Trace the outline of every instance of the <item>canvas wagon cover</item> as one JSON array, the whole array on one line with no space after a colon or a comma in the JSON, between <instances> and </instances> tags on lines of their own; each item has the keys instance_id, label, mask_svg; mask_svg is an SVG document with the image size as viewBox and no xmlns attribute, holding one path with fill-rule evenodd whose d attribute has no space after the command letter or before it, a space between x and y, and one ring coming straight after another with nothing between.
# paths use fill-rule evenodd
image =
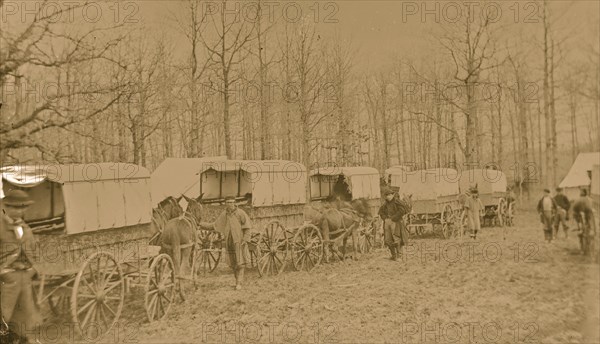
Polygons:
<instances>
[{"instance_id":1,"label":"canvas wagon cover","mask_svg":"<svg viewBox=\"0 0 600 344\"><path fill-rule=\"evenodd\" d=\"M460 177L460 188L461 192L466 192L468 189L477 185L479 194L491 194L497 192L507 192L507 181L506 176L501 170L483 169L474 169L472 170L462 171Z\"/></svg>"},{"instance_id":2,"label":"canvas wagon cover","mask_svg":"<svg viewBox=\"0 0 600 344\"><path fill-rule=\"evenodd\" d=\"M439 197L455 195L459 194L458 175L458 170L447 168L436 168L434 169L419 170L410 172L398 170L392 171L391 180L391 186L398 187L400 193L408 195L412 194L413 200L433 200Z\"/></svg>"},{"instance_id":3,"label":"canvas wagon cover","mask_svg":"<svg viewBox=\"0 0 600 344\"><path fill-rule=\"evenodd\" d=\"M195 158L167 158L153 171L151 175L152 204L154 208L163 200L170 196L175 197L179 197L186 192L188 188L198 182L198 172L203 163L213 161L227 160L225 156L217 157Z\"/></svg>"},{"instance_id":4,"label":"canvas wagon cover","mask_svg":"<svg viewBox=\"0 0 600 344\"><path fill-rule=\"evenodd\" d=\"M2 178L9 183L20 187L32 188L46 181L54 182L60 184L64 201L66 230L70 234L148 223L151 221L150 176L148 170L137 165L120 163L99 163L97 164L49 165L37 166L15 166L4 168L2 172Z\"/></svg>"},{"instance_id":5,"label":"canvas wagon cover","mask_svg":"<svg viewBox=\"0 0 600 344\"><path fill-rule=\"evenodd\" d=\"M301 164L296 162L283 160L205 160L195 167L195 179L181 192L190 198L197 198L200 194L200 187L202 187L203 199L216 198L221 190L223 196L237 195L238 181L241 195L252 192L252 205L256 207L290 204L299 204L306 203L306 168ZM200 178L202 178L202 185L200 185Z\"/></svg>"},{"instance_id":6,"label":"canvas wagon cover","mask_svg":"<svg viewBox=\"0 0 600 344\"><path fill-rule=\"evenodd\" d=\"M318 181L318 176L336 176L343 175L350 188L350 190L354 199L362 198L371 199L378 199L381 197L380 192L380 176L377 169L370 167L327 167L313 170L310 172L311 180L311 191L322 187Z\"/></svg>"}]
</instances>

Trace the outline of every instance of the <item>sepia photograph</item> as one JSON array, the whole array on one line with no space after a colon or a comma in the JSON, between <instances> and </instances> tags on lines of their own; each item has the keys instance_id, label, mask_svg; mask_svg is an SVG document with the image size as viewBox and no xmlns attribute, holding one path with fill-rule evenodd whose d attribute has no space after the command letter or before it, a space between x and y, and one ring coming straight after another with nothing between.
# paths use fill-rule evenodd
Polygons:
<instances>
[{"instance_id":1,"label":"sepia photograph","mask_svg":"<svg viewBox=\"0 0 600 344\"><path fill-rule=\"evenodd\" d=\"M0 344L228 344L232 343L371 344L600 344L600 1L594 0L61 0L0 0Z\"/></svg>"}]
</instances>

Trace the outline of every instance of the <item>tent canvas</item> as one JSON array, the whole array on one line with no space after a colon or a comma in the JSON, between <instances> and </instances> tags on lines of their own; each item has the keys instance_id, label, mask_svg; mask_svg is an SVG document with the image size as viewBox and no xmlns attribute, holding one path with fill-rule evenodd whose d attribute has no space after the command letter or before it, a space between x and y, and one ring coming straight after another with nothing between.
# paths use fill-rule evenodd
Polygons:
<instances>
[{"instance_id":1,"label":"tent canvas","mask_svg":"<svg viewBox=\"0 0 600 344\"><path fill-rule=\"evenodd\" d=\"M114 163L29 166L13 166L2 171L4 193L13 188L27 189L36 201L26 216L26 220L49 220L53 217L64 216L67 234L72 234L90 231L151 223L150 176L146 169L137 165Z\"/></svg>"},{"instance_id":2,"label":"tent canvas","mask_svg":"<svg viewBox=\"0 0 600 344\"><path fill-rule=\"evenodd\" d=\"M600 164L597 164L593 166L592 171L591 190L591 194L593 195L600 196Z\"/></svg>"},{"instance_id":3,"label":"tent canvas","mask_svg":"<svg viewBox=\"0 0 600 344\"><path fill-rule=\"evenodd\" d=\"M400 192L407 195L412 195L413 200L430 200L439 197L454 195L458 195L459 191L458 180L459 176L456 170L448 168L436 168L434 169L420 170L411 172L398 170L392 171L390 185L394 187L398 187Z\"/></svg>"},{"instance_id":4,"label":"tent canvas","mask_svg":"<svg viewBox=\"0 0 600 344\"><path fill-rule=\"evenodd\" d=\"M589 174L591 173L593 165L600 164L600 152L593 152L591 153L580 153L575 160L566 176L564 178L559 185L559 187L563 188L564 193L568 198L573 199L579 197L579 189L583 187L588 188L591 182Z\"/></svg>"},{"instance_id":5,"label":"tent canvas","mask_svg":"<svg viewBox=\"0 0 600 344\"><path fill-rule=\"evenodd\" d=\"M507 179L505 174L501 170L485 169L474 169L463 171L460 175L460 180L459 184L460 188L460 192L466 192L469 188L477 186L479 194L492 194L498 192L503 193L507 191Z\"/></svg>"},{"instance_id":6,"label":"tent canvas","mask_svg":"<svg viewBox=\"0 0 600 344\"><path fill-rule=\"evenodd\" d=\"M339 175L343 176L345 181L348 185L354 199L362 198L371 199L380 199L380 189L379 172L375 168L369 167L328 167L312 170L310 173L311 198L325 197L329 196Z\"/></svg>"}]
</instances>

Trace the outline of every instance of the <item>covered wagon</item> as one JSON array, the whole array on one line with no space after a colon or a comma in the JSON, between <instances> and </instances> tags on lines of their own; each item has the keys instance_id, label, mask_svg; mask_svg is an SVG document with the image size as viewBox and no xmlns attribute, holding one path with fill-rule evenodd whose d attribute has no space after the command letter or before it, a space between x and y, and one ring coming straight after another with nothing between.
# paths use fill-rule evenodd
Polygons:
<instances>
[{"instance_id":1,"label":"covered wagon","mask_svg":"<svg viewBox=\"0 0 600 344\"><path fill-rule=\"evenodd\" d=\"M10 166L2 169L2 187L4 192L14 189L22 189L28 192L35 202L27 211L24 219L31 227L38 243L34 266L40 276L36 284L38 303L48 302L52 311L58 314L69 313L73 322L81 333L98 335L107 333L118 320L124 305L125 294L131 285L145 286L145 307L150 321L160 319L166 315L174 298L176 284L172 260L168 255L158 255L159 248L148 244L148 240L154 234L151 225L150 176L146 169L137 165L117 163L94 164L26 166Z\"/></svg>"},{"instance_id":2,"label":"covered wagon","mask_svg":"<svg viewBox=\"0 0 600 344\"><path fill-rule=\"evenodd\" d=\"M461 223L459 217L461 208L458 201L459 191L458 181L459 177L458 171L448 168L436 168L409 172L405 171L398 171L391 175L391 186L403 194L412 197L412 211L408 218L408 226L410 234L423 234L427 228L434 232L437 228L445 238L454 237L460 232L459 228Z\"/></svg>"},{"instance_id":3,"label":"covered wagon","mask_svg":"<svg viewBox=\"0 0 600 344\"><path fill-rule=\"evenodd\" d=\"M460 176L460 186L461 192L465 193L471 188L477 188L480 199L484 209L482 215L483 220L481 225L492 224L503 226L507 221L512 223L513 203L507 203L507 179L505 174L501 170L487 169L473 169L471 170L463 171Z\"/></svg>"}]
</instances>

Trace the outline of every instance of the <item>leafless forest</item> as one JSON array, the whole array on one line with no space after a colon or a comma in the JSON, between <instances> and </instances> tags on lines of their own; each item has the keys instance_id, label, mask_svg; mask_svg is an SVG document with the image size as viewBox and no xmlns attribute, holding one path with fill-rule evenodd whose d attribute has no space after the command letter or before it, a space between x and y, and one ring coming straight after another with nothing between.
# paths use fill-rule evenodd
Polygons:
<instances>
[{"instance_id":1,"label":"leafless forest","mask_svg":"<svg viewBox=\"0 0 600 344\"><path fill-rule=\"evenodd\" d=\"M421 2L241 2L155 1L119 2L0 1L0 83L2 87L0 149L3 163L124 161L155 168L164 158L227 155L231 159L291 159L309 166L334 163L341 165L367 165L381 170L395 164L414 164L420 168L496 164L516 181L533 178L554 186L579 151L598 150L598 122L600 117L598 3L589 2L534 1L471 6L455 3L430 3L426 9ZM390 41L382 39L381 43L361 39L364 37L377 37L376 30L387 31L365 19L365 25L350 31L348 10L356 15L394 11L396 30L392 35L404 43L386 47ZM375 35L360 36L360 30L375 31Z\"/></svg>"}]
</instances>

